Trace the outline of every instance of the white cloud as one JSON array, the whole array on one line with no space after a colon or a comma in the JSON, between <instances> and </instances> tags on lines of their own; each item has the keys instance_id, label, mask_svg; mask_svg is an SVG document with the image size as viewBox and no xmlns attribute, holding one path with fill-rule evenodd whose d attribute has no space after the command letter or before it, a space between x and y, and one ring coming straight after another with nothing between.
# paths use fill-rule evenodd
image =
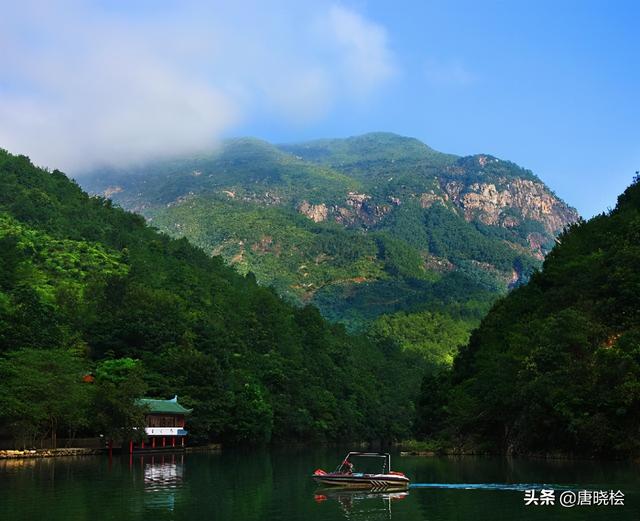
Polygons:
<instances>
[{"instance_id":1,"label":"white cloud","mask_svg":"<svg viewBox=\"0 0 640 521\"><path fill-rule=\"evenodd\" d=\"M50 2L31 0L5 7L0 22L0 147L29 155L38 163L75 172L99 163L124 163L158 155L188 152L210 147L215 140L258 112L300 125L326 116L339 98L359 99L375 91L394 74L394 65L384 28L352 10L323 2L279 1L267 6L262 2L247 0L238 3L200 1L98 4L74 0ZM325 28L321 38L316 29L321 26Z\"/></svg>"},{"instance_id":2,"label":"white cloud","mask_svg":"<svg viewBox=\"0 0 640 521\"><path fill-rule=\"evenodd\" d=\"M319 67L310 67L306 69L301 68L294 71L283 73L279 78L270 80L268 84L264 87L267 98L277 112L293 123L300 125L320 118L330 110L331 103L335 93L330 76L327 71Z\"/></svg>"},{"instance_id":3,"label":"white cloud","mask_svg":"<svg viewBox=\"0 0 640 521\"><path fill-rule=\"evenodd\" d=\"M391 78L396 72L391 53L388 47L387 34L383 27L366 19L356 12L341 6L334 5L330 9L328 15L328 37L335 40L344 57L343 65L350 85L359 93L366 93L375 88L381 83Z\"/></svg>"}]
</instances>

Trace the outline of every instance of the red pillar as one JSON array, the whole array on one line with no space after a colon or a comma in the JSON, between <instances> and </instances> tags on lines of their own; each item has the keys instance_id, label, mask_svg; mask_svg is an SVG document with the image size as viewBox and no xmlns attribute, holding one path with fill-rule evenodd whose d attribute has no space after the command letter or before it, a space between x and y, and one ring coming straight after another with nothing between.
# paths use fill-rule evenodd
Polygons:
<instances>
[{"instance_id":1,"label":"red pillar","mask_svg":"<svg viewBox=\"0 0 640 521\"><path fill-rule=\"evenodd\" d=\"M162 443L163 449L166 445L166 440L164 436L162 438Z\"/></svg>"},{"instance_id":2,"label":"red pillar","mask_svg":"<svg viewBox=\"0 0 640 521\"><path fill-rule=\"evenodd\" d=\"M145 443L143 439L141 442L141 448L144 449L145 447Z\"/></svg>"},{"instance_id":3,"label":"red pillar","mask_svg":"<svg viewBox=\"0 0 640 521\"><path fill-rule=\"evenodd\" d=\"M172 437L172 447L175 447L175 437L176 436Z\"/></svg>"},{"instance_id":4,"label":"red pillar","mask_svg":"<svg viewBox=\"0 0 640 521\"><path fill-rule=\"evenodd\" d=\"M133 440L130 440L129 443L129 453L132 454L133 452Z\"/></svg>"},{"instance_id":5,"label":"red pillar","mask_svg":"<svg viewBox=\"0 0 640 521\"><path fill-rule=\"evenodd\" d=\"M152 439L152 448L155 448L156 446L156 438L154 437L150 438Z\"/></svg>"}]
</instances>

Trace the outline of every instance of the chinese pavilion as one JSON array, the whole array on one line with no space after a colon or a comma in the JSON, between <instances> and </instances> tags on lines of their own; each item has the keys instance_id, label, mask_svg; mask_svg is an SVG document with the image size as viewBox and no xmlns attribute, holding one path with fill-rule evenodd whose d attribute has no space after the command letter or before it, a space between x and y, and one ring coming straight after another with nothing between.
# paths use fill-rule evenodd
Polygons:
<instances>
[{"instance_id":1,"label":"chinese pavilion","mask_svg":"<svg viewBox=\"0 0 640 521\"><path fill-rule=\"evenodd\" d=\"M167 400L143 398L138 400L137 404L146 407L145 436L136 450L154 450L184 448L185 438L188 433L185 429L185 416L191 413L193 409L188 409L179 404L176 394L172 399ZM133 442L130 442L130 453L134 450Z\"/></svg>"}]
</instances>

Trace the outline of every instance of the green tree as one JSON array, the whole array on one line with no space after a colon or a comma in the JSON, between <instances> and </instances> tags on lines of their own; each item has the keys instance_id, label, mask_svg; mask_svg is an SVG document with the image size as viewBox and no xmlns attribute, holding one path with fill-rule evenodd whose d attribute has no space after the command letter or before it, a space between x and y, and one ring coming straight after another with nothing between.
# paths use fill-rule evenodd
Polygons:
<instances>
[{"instance_id":1,"label":"green tree","mask_svg":"<svg viewBox=\"0 0 640 521\"><path fill-rule=\"evenodd\" d=\"M139 440L143 435L145 423L145 409L135 402L144 395L146 390L141 363L130 358L103 360L97 366L95 372L95 391L93 405L93 413L94 428L108 439L120 441L131 439Z\"/></svg>"},{"instance_id":2,"label":"green tree","mask_svg":"<svg viewBox=\"0 0 640 521\"><path fill-rule=\"evenodd\" d=\"M51 447L56 448L58 431L64 428L73 431L88 425L88 415L92 389L82 378L87 368L87 361L72 352L62 349L45 350L26 348L6 353L0 361L0 414L13 433L15 438L23 447L33 446L38 439L43 440L48 434L51 439Z\"/></svg>"},{"instance_id":3,"label":"green tree","mask_svg":"<svg viewBox=\"0 0 640 521\"><path fill-rule=\"evenodd\" d=\"M267 443L271 441L273 421L273 412L270 404L265 398L265 392L260 386L254 383L245 383L240 385L234 395L234 405L228 434L234 442L257 444Z\"/></svg>"}]
</instances>

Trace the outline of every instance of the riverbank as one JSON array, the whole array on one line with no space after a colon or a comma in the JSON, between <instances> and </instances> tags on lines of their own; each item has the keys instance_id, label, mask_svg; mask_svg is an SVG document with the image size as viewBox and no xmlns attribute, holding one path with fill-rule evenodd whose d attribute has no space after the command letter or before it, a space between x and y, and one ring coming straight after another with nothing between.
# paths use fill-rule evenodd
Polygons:
<instances>
[{"instance_id":1,"label":"riverbank","mask_svg":"<svg viewBox=\"0 0 640 521\"><path fill-rule=\"evenodd\" d=\"M218 451L222 450L222 445L218 443L211 443L213 444L190 446L184 447L184 452L189 453L194 453L214 451Z\"/></svg>"},{"instance_id":2,"label":"riverbank","mask_svg":"<svg viewBox=\"0 0 640 521\"><path fill-rule=\"evenodd\" d=\"M78 448L58 448L56 449L41 449L19 450L0 450L0 459L12 459L35 458L64 457L62 456L84 456L101 454L104 449Z\"/></svg>"},{"instance_id":3,"label":"riverbank","mask_svg":"<svg viewBox=\"0 0 640 521\"><path fill-rule=\"evenodd\" d=\"M106 454L107 450L103 448L57 448L55 449L40 449L18 450L0 450L0 460L14 459L37 458L66 457L73 456L84 456ZM218 451L222 449L221 444L209 444L205 445L186 447L182 450L186 453L192 453ZM138 451L137 455L142 454ZM117 453L123 453L121 450ZM161 450L156 453L162 453Z\"/></svg>"},{"instance_id":4,"label":"riverbank","mask_svg":"<svg viewBox=\"0 0 640 521\"><path fill-rule=\"evenodd\" d=\"M513 457L528 459L561 460L578 461L586 460L593 461L631 461L635 463L640 463L640 455L604 454L577 454L558 451L521 453L517 452L503 452L487 449L486 447L456 446L441 440L427 440L423 441L413 440L408 440L392 445L400 452L400 456L421 456L426 457L449 456L476 456Z\"/></svg>"}]
</instances>

